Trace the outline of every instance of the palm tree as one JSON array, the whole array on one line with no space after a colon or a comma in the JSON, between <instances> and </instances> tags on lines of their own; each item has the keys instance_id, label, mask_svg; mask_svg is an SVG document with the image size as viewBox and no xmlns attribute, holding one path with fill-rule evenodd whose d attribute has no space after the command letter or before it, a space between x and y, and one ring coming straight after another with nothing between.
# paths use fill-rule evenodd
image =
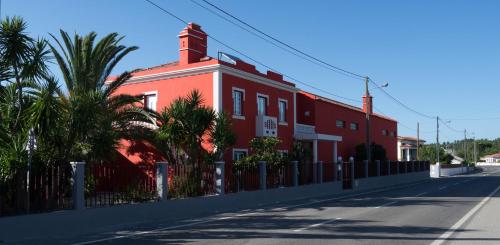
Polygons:
<instances>
[{"instance_id":1,"label":"palm tree","mask_svg":"<svg viewBox=\"0 0 500 245\"><path fill-rule=\"evenodd\" d=\"M200 92L194 89L187 97L174 100L170 106L162 110L158 117L159 129L156 141L156 145L165 156L169 162L183 164L195 164L200 162L206 152L203 148L203 143L208 143L207 137L213 128L216 117L216 113L210 108L203 105L203 100Z\"/></svg>"},{"instance_id":2,"label":"palm tree","mask_svg":"<svg viewBox=\"0 0 500 245\"><path fill-rule=\"evenodd\" d=\"M65 84L68 90L67 94L58 93L64 113L65 128L67 133L64 138L65 146L64 159L75 158L72 160L86 160L90 162L110 158L117 146L120 139L131 137L131 132L140 126L135 126L133 122L147 120L148 113L133 105L142 102L142 96L136 96L123 94L117 95L115 93L119 87L125 83L130 77L129 73L125 72L112 81L106 82L116 65L128 54L138 47L126 47L118 43L124 38L115 33L110 34L96 42L96 33L92 32L84 36L76 35L71 39L67 33L60 30L62 42L52 35L57 45L49 45L61 70Z\"/></svg>"},{"instance_id":3,"label":"palm tree","mask_svg":"<svg viewBox=\"0 0 500 245\"><path fill-rule=\"evenodd\" d=\"M11 133L22 130L20 123L23 112L25 108L23 89L26 82L32 82L43 77L48 72L47 63L49 59L46 40L35 40L26 34L27 23L21 18L17 16L12 18L7 18L0 23L0 83L4 82L8 83L14 83L16 87L16 100L12 100L12 107L17 109L13 122L10 126Z\"/></svg>"}]
</instances>

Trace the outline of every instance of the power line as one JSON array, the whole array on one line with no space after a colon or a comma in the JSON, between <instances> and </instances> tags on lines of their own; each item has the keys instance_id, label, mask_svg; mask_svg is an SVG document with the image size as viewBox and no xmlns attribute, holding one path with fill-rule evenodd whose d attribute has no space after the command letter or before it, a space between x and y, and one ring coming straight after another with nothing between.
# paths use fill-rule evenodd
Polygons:
<instances>
[{"instance_id":1,"label":"power line","mask_svg":"<svg viewBox=\"0 0 500 245\"><path fill-rule=\"evenodd\" d=\"M463 133L463 132L462 130L458 130L454 128L449 125L448 124L445 120L444 122L441 118L439 120L449 129L454 132L459 133Z\"/></svg>"},{"instance_id":2,"label":"power line","mask_svg":"<svg viewBox=\"0 0 500 245\"><path fill-rule=\"evenodd\" d=\"M495 120L500 120L500 117L487 117L483 118L448 118L445 120L458 121L478 121Z\"/></svg>"},{"instance_id":3,"label":"power line","mask_svg":"<svg viewBox=\"0 0 500 245\"><path fill-rule=\"evenodd\" d=\"M237 17L226 11L206 0L202 0L202 1L221 12L240 23L255 31L268 38L300 54L314 60L318 62L334 69L340 72L345 75L347 74L352 76L357 79L364 79L365 76L352 72L329 63L313 56L292 46L292 45L286 43L270 35L251 25Z\"/></svg>"},{"instance_id":4,"label":"power line","mask_svg":"<svg viewBox=\"0 0 500 245\"><path fill-rule=\"evenodd\" d=\"M189 0L193 3L214 15L215 15L224 20L236 26L254 36L257 37L262 40L273 46L291 54L297 57L305 60L323 68L328 69L332 71L349 77L355 79L360 79L359 77L355 77L349 74L344 73L323 64L311 59L297 53L291 50L279 45L272 41L264 37L245 27L211 9L205 6L194 0Z\"/></svg>"},{"instance_id":5,"label":"power line","mask_svg":"<svg viewBox=\"0 0 500 245\"><path fill-rule=\"evenodd\" d=\"M244 21L230 13L226 11L212 3L207 0L202 0L202 1L226 15L242 24L266 37L267 37L280 44L292 50L334 69L334 71L340 71L350 75L356 76L353 78L361 79L365 79L365 76L352 72L346 70L330 64L320 59L306 53L266 33ZM398 104L410 111L428 119L434 119L435 117L425 114L414 109L410 107L381 88L377 86L382 92ZM269 40L263 38L263 37L256 34L226 18L212 11L194 0L190 0L199 6L213 13L227 21L247 31L256 36L269 42ZM376 84L373 80L369 79L372 83ZM290 52L293 54L297 56L297 53ZM299 56L298 57L304 58L306 57ZM307 59L305 60L311 61Z\"/></svg>"},{"instance_id":6,"label":"power line","mask_svg":"<svg viewBox=\"0 0 500 245\"><path fill-rule=\"evenodd\" d=\"M394 101L401 106L414 113L428 119L435 119L435 117L422 113L408 106L398 99L393 96L387 92L371 79L369 78L368 80L372 83L381 91L390 98Z\"/></svg>"},{"instance_id":7,"label":"power line","mask_svg":"<svg viewBox=\"0 0 500 245\"><path fill-rule=\"evenodd\" d=\"M279 71L253 58L245 54L223 42L216 38L212 35L207 34L208 37L213 40L227 48L233 51L264 67L270 70L280 73ZM341 98L345 100L357 102L361 102L358 100L354 99L335 94L301 81L300 80L288 75L281 73L283 76L288 78L298 83L308 87L335 97ZM188 23L187 21L169 11L153 2L150 0L144 0L159 9L170 16L187 25Z\"/></svg>"},{"instance_id":8,"label":"power line","mask_svg":"<svg viewBox=\"0 0 500 245\"><path fill-rule=\"evenodd\" d=\"M364 79L365 77L330 64L295 48L254 27L231 14L221 9L215 5L205 0L201 0L206 3L239 22L257 32L293 50L298 53L290 52L292 54L319 65L318 62L332 68L338 71L344 72L343 74L350 77L353 76L358 79ZM373 79L367 79L386 95L401 106L414 113L428 119L434 119L435 117L427 115L412 108L390 94L379 86ZM245 54L223 42L213 36L207 34L208 37L216 42L229 49L268 69L280 73L275 69ZM300 84L332 96L355 102L361 102L358 100L349 98L335 94L301 81L295 78L285 74L282 75ZM195 1L191 0L192 2L231 23L260 38L271 44L271 42L264 38L234 22L208 9L204 6ZM147 2L174 18L187 25L189 23L178 16L156 4L150 0L144 0ZM456 132L460 132L452 128L445 123L445 126ZM402 126L412 130L415 130L413 129L399 122ZM273 45L282 49L287 50L273 43ZM305 57L299 55L297 53L304 55ZM313 62L311 59L317 62ZM323 66L321 67L328 68Z\"/></svg>"}]
</instances>

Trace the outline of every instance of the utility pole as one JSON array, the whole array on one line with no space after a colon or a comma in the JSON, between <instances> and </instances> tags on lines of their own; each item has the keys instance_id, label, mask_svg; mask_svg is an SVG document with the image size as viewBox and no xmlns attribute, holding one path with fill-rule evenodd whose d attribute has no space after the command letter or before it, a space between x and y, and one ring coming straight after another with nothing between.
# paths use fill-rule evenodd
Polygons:
<instances>
[{"instance_id":1,"label":"utility pole","mask_svg":"<svg viewBox=\"0 0 500 245\"><path fill-rule=\"evenodd\" d=\"M419 122L417 122L417 143L416 154L416 158L418 162L419 160L419 151L420 145L419 130Z\"/></svg>"},{"instance_id":2,"label":"utility pole","mask_svg":"<svg viewBox=\"0 0 500 245\"><path fill-rule=\"evenodd\" d=\"M468 130L464 129L464 160L467 161L467 131Z\"/></svg>"},{"instance_id":3,"label":"utility pole","mask_svg":"<svg viewBox=\"0 0 500 245\"><path fill-rule=\"evenodd\" d=\"M370 112L371 105L370 96L368 86L369 81L369 77L365 77L365 103L366 109L365 107L366 127L366 151L367 161L369 162L371 161L371 157L370 128L370 116L371 110Z\"/></svg>"},{"instance_id":4,"label":"utility pole","mask_svg":"<svg viewBox=\"0 0 500 245\"><path fill-rule=\"evenodd\" d=\"M436 151L437 157L436 161L438 164L439 160L439 147L440 149L439 144L439 116L437 116L436 119L437 124L436 137Z\"/></svg>"},{"instance_id":5,"label":"utility pole","mask_svg":"<svg viewBox=\"0 0 500 245\"><path fill-rule=\"evenodd\" d=\"M476 146L476 142L475 137L474 135L473 142L473 151L474 165L477 163L477 157Z\"/></svg>"}]
</instances>

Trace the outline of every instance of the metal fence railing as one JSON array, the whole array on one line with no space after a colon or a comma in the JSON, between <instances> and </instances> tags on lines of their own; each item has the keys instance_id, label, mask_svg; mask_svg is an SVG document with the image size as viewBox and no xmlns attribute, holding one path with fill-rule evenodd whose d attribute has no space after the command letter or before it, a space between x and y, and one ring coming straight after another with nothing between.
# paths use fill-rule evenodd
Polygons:
<instances>
[{"instance_id":1,"label":"metal fence railing","mask_svg":"<svg viewBox=\"0 0 500 245\"><path fill-rule=\"evenodd\" d=\"M29 182L28 179L28 171L26 168L18 169L12 177L0 183L0 216L4 216L53 211L57 210L70 209L73 207L72 201L71 166L67 165L47 166L33 166L29 172Z\"/></svg>"}]
</instances>

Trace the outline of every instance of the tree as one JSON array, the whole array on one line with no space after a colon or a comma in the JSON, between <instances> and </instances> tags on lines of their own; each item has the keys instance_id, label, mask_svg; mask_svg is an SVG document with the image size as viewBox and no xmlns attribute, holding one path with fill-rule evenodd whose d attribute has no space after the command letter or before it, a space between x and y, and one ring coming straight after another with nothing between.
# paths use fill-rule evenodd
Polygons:
<instances>
[{"instance_id":1,"label":"tree","mask_svg":"<svg viewBox=\"0 0 500 245\"><path fill-rule=\"evenodd\" d=\"M112 154L118 145L119 140L123 138L130 138L134 131L143 129L140 125L133 122L142 121L148 121L150 114L135 106L143 100L141 95L136 96L123 94L115 95L116 90L130 78L130 74L125 72L109 82L108 79L116 65L128 54L138 48L134 46L128 47L119 44L124 37L119 37L117 33L112 33L97 41L97 34L93 32L83 36L75 34L72 40L67 33L61 30L60 33L62 41L51 35L57 44L49 46L60 69L66 86L68 90L67 94L58 93L63 112L61 123L61 130L65 132L61 139L61 144L65 147L62 154L64 161L73 160L85 160L89 162L98 161L111 158Z\"/></svg>"},{"instance_id":2,"label":"tree","mask_svg":"<svg viewBox=\"0 0 500 245\"><path fill-rule=\"evenodd\" d=\"M170 163L177 164L195 164L200 163L208 158L208 153L203 146L204 144L208 145L210 133L214 128L216 117L216 113L210 108L204 105L201 93L197 90L193 90L187 97L180 97L173 101L169 107L164 108L158 116L159 129L156 136L155 145L164 155Z\"/></svg>"},{"instance_id":3,"label":"tree","mask_svg":"<svg viewBox=\"0 0 500 245\"><path fill-rule=\"evenodd\" d=\"M215 120L215 125L210 135L211 142L214 147L214 150L212 154L214 159L217 161L221 161L224 159L224 155L230 147L236 143L236 138L237 138L236 134L232 130L232 122L228 115L223 112L219 112Z\"/></svg>"},{"instance_id":4,"label":"tree","mask_svg":"<svg viewBox=\"0 0 500 245\"><path fill-rule=\"evenodd\" d=\"M424 145L420 147L419 152L419 159L423 161L428 161L432 163L436 163L436 145L434 144L427 144L429 145ZM440 153L439 151L440 159L440 163L445 163L450 164L454 157L449 154L445 153L444 149L440 147Z\"/></svg>"},{"instance_id":5,"label":"tree","mask_svg":"<svg viewBox=\"0 0 500 245\"><path fill-rule=\"evenodd\" d=\"M27 109L32 102L32 97L29 93L33 91L33 86L47 75L48 71L46 63L49 59L49 54L46 41L41 39L36 40L28 36L26 33L27 24L21 17L12 17L1 21L0 26L0 168L0 179L4 181L16 175L18 171L26 166L27 154L26 147L30 126L27 113Z\"/></svg>"},{"instance_id":6,"label":"tree","mask_svg":"<svg viewBox=\"0 0 500 245\"><path fill-rule=\"evenodd\" d=\"M375 160L385 160L387 159L386 152L385 148L381 145L375 144L377 143L372 142L371 147L371 151L372 159ZM355 147L355 159L360 160L365 160L367 159L366 152L366 145L364 144L360 144Z\"/></svg>"},{"instance_id":7,"label":"tree","mask_svg":"<svg viewBox=\"0 0 500 245\"><path fill-rule=\"evenodd\" d=\"M245 167L243 166L257 167L259 161L266 161L266 164L270 166L276 166L280 167L286 164L287 157L278 151L278 147L281 143L281 140L275 137L257 137L250 141L251 154L245 157L239 161L235 163L236 167Z\"/></svg>"}]
</instances>

